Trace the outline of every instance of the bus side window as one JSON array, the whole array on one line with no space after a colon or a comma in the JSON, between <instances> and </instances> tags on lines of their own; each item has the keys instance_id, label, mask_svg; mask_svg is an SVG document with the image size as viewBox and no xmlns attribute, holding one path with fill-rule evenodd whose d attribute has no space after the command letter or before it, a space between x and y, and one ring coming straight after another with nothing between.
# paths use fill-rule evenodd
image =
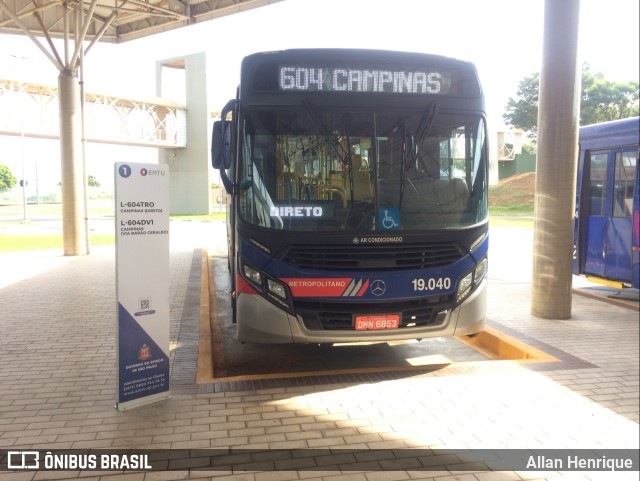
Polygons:
<instances>
[{"instance_id":1,"label":"bus side window","mask_svg":"<svg viewBox=\"0 0 640 481\"><path fill-rule=\"evenodd\" d=\"M590 181L589 190L590 196L589 215L596 216L602 216L606 213L604 205L606 197L606 189L607 167L608 152L590 153L589 171Z\"/></svg>"},{"instance_id":2,"label":"bus side window","mask_svg":"<svg viewBox=\"0 0 640 481\"><path fill-rule=\"evenodd\" d=\"M614 198L613 213L614 217L631 217L633 209L632 203L634 195L637 164L636 152L616 152L615 166L614 189Z\"/></svg>"}]
</instances>

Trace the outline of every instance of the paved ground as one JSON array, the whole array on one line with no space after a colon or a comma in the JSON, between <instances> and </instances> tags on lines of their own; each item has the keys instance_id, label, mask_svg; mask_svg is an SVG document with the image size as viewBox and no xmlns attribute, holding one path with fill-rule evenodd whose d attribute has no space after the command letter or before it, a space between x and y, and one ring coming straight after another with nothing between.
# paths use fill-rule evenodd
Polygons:
<instances>
[{"instance_id":1,"label":"paved ground","mask_svg":"<svg viewBox=\"0 0 640 481\"><path fill-rule=\"evenodd\" d=\"M0 449L134 448L173 449L247 448L290 449L365 448L380 453L391 448L472 449L528 448L579 449L638 449L639 336L638 312L575 294L572 319L566 321L537 319L530 315L530 229L493 228L492 237L488 320L492 326L544 349L563 360L558 364L529 365L506 361L456 364L430 372L384 380L343 379L325 384L292 383L257 389L214 390L191 379L197 354L193 332L199 313L201 247L214 256L224 254L224 224L218 223L171 221L171 302L172 396L168 400L124 412L115 411L115 288L113 247L94 248L91 256L69 258L56 251L0 254ZM638 479L638 472L624 473L559 471L555 470L486 472L471 465L459 470L419 470L410 463L397 463L393 471L377 469L366 463L346 471L329 466L325 470L291 471L291 460L268 460L247 470L142 472L84 471L36 472L0 472L0 480L60 479L163 480L213 477L241 481L265 481L309 478L331 481L377 481L415 479L454 481L561 479L581 480Z\"/></svg>"}]
</instances>

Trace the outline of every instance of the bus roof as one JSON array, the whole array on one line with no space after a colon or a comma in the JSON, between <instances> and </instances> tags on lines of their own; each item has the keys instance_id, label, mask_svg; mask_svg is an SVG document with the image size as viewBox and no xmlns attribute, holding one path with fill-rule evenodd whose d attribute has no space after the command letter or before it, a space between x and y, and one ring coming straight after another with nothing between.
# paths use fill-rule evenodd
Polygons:
<instances>
[{"instance_id":1,"label":"bus roof","mask_svg":"<svg viewBox=\"0 0 640 481\"><path fill-rule=\"evenodd\" d=\"M435 54L401 51L377 49L330 48L300 48L298 49L290 49L258 52L247 55L244 59L250 59L269 56L277 57L281 60L300 60L319 59L324 58L333 60L338 59L353 60L355 59L364 61L373 59L385 62L390 62L394 61L399 62L410 60L419 60L423 61L427 60L443 62L466 63L473 66L471 62L441 55Z\"/></svg>"},{"instance_id":2,"label":"bus roof","mask_svg":"<svg viewBox=\"0 0 640 481\"><path fill-rule=\"evenodd\" d=\"M640 117L633 117L631 118L623 119L584 126L579 128L579 141L583 149L603 147L603 148L615 145L621 145L638 144L640 136Z\"/></svg>"}]
</instances>

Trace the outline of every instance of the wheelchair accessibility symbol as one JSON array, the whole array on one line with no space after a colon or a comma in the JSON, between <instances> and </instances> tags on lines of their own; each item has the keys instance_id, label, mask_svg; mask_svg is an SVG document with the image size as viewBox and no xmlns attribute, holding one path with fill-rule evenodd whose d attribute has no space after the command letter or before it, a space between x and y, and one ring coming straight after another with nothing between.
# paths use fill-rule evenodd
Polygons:
<instances>
[{"instance_id":1,"label":"wheelchair accessibility symbol","mask_svg":"<svg viewBox=\"0 0 640 481\"><path fill-rule=\"evenodd\" d=\"M379 211L379 225L381 229L386 230L395 230L399 229L400 225L400 213L398 209L394 208L380 208Z\"/></svg>"}]
</instances>

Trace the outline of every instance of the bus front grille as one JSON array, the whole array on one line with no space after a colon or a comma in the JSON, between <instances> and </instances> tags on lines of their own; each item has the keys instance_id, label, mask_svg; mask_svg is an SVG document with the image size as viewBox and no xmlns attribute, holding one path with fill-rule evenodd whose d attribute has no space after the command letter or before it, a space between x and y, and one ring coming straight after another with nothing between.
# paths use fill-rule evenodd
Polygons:
<instances>
[{"instance_id":1,"label":"bus front grille","mask_svg":"<svg viewBox=\"0 0 640 481\"><path fill-rule=\"evenodd\" d=\"M400 318L399 328L434 326L444 322L444 316L438 316L438 314L453 307L453 295L447 295L400 302L392 302L379 306L368 304L307 301L294 301L294 307L296 312L302 319L306 328L310 330L354 330L354 316L359 315L392 314L398 314Z\"/></svg>"},{"instance_id":2,"label":"bus front grille","mask_svg":"<svg viewBox=\"0 0 640 481\"><path fill-rule=\"evenodd\" d=\"M449 265L463 257L464 253L459 245L454 242L432 242L430 243L415 243L384 245L295 245L286 250L283 260L303 269L340 271L341 270L364 271L414 269L429 268Z\"/></svg>"}]
</instances>

